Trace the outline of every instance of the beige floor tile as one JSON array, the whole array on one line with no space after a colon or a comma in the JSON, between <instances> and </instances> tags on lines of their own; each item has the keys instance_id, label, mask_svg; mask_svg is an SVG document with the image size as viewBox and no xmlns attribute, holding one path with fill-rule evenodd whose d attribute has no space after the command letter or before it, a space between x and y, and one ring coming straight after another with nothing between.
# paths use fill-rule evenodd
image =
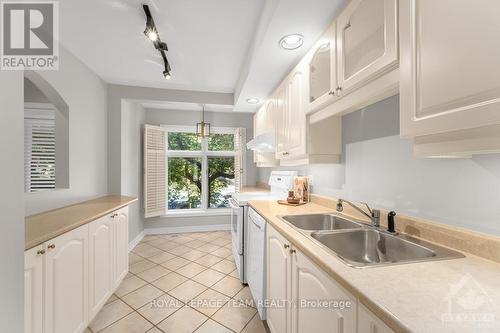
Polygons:
<instances>
[{"instance_id":1,"label":"beige floor tile","mask_svg":"<svg viewBox=\"0 0 500 333\"><path fill-rule=\"evenodd\" d=\"M232 243L228 243L230 244L224 245L225 248L232 249Z\"/></svg>"},{"instance_id":2,"label":"beige floor tile","mask_svg":"<svg viewBox=\"0 0 500 333\"><path fill-rule=\"evenodd\" d=\"M143 257L144 257L143 253L147 253L147 252L152 250L156 250L158 249L146 243L140 243L142 244L138 244L132 251L134 253Z\"/></svg>"},{"instance_id":3,"label":"beige floor tile","mask_svg":"<svg viewBox=\"0 0 500 333\"><path fill-rule=\"evenodd\" d=\"M183 303L167 294L164 294L158 298L148 303L139 309L137 311L149 321L156 325L179 309L185 305Z\"/></svg>"},{"instance_id":4,"label":"beige floor tile","mask_svg":"<svg viewBox=\"0 0 500 333\"><path fill-rule=\"evenodd\" d=\"M200 273L206 269L207 268L194 262L192 262L176 270L176 273L178 273L189 278L191 278L196 275Z\"/></svg>"},{"instance_id":5,"label":"beige floor tile","mask_svg":"<svg viewBox=\"0 0 500 333\"><path fill-rule=\"evenodd\" d=\"M167 251L173 254L178 256L183 254L192 250L191 248L183 245L178 244L177 246Z\"/></svg>"},{"instance_id":6,"label":"beige floor tile","mask_svg":"<svg viewBox=\"0 0 500 333\"><path fill-rule=\"evenodd\" d=\"M222 258L226 258L227 256L232 255L232 251L224 247L221 247L216 250L212 252L211 253L211 254Z\"/></svg>"},{"instance_id":7,"label":"beige floor tile","mask_svg":"<svg viewBox=\"0 0 500 333\"><path fill-rule=\"evenodd\" d=\"M208 318L202 314L191 308L187 307L183 307L168 317L163 321L157 325L162 331L169 333L169 332L176 333L191 333L204 323Z\"/></svg>"},{"instance_id":8,"label":"beige floor tile","mask_svg":"<svg viewBox=\"0 0 500 333\"><path fill-rule=\"evenodd\" d=\"M218 238L214 240L210 243L219 246L223 246L228 244L232 242L231 241L230 239L222 238Z\"/></svg>"},{"instance_id":9,"label":"beige floor tile","mask_svg":"<svg viewBox=\"0 0 500 333\"><path fill-rule=\"evenodd\" d=\"M168 251L178 246L179 246L179 244L169 240L166 241L168 242L155 246L158 248L164 251Z\"/></svg>"},{"instance_id":10,"label":"beige floor tile","mask_svg":"<svg viewBox=\"0 0 500 333\"><path fill-rule=\"evenodd\" d=\"M133 308L137 309L150 302L163 294L164 292L156 287L149 284L145 286L138 289L133 292L128 294L122 298L123 301Z\"/></svg>"},{"instance_id":11,"label":"beige floor tile","mask_svg":"<svg viewBox=\"0 0 500 333\"><path fill-rule=\"evenodd\" d=\"M227 302L230 298L227 296L216 291L211 289L208 289L202 293L189 302L188 305L196 309L206 315L210 317Z\"/></svg>"},{"instance_id":12,"label":"beige floor tile","mask_svg":"<svg viewBox=\"0 0 500 333\"><path fill-rule=\"evenodd\" d=\"M256 305L252 295L249 287L247 285L232 298L238 301L247 306L256 307Z\"/></svg>"},{"instance_id":13,"label":"beige floor tile","mask_svg":"<svg viewBox=\"0 0 500 333\"><path fill-rule=\"evenodd\" d=\"M133 276L122 281L122 282L115 292L116 296L121 297L147 284L147 282L135 276Z\"/></svg>"},{"instance_id":14,"label":"beige floor tile","mask_svg":"<svg viewBox=\"0 0 500 333\"><path fill-rule=\"evenodd\" d=\"M124 278L125 279L135 276L137 275L130 273L132 272L128 272Z\"/></svg>"},{"instance_id":15,"label":"beige floor tile","mask_svg":"<svg viewBox=\"0 0 500 333\"><path fill-rule=\"evenodd\" d=\"M186 243L194 240L195 239L190 237L186 234L182 234L177 237L172 239L176 242L180 244L184 244Z\"/></svg>"},{"instance_id":16,"label":"beige floor tile","mask_svg":"<svg viewBox=\"0 0 500 333\"><path fill-rule=\"evenodd\" d=\"M168 240L161 238L159 238L159 237L155 239L147 243L152 246L157 247L160 245L162 245L168 242Z\"/></svg>"},{"instance_id":17,"label":"beige floor tile","mask_svg":"<svg viewBox=\"0 0 500 333\"><path fill-rule=\"evenodd\" d=\"M210 254L206 254L206 255L198 259L194 260L197 263L206 267L209 267L213 265L222 260L223 259L216 256Z\"/></svg>"},{"instance_id":18,"label":"beige floor tile","mask_svg":"<svg viewBox=\"0 0 500 333\"><path fill-rule=\"evenodd\" d=\"M244 287L240 280L232 277L230 276L226 276L211 287L211 288L224 294L228 296L232 297L235 295Z\"/></svg>"},{"instance_id":19,"label":"beige floor tile","mask_svg":"<svg viewBox=\"0 0 500 333\"><path fill-rule=\"evenodd\" d=\"M145 258L149 258L156 255L161 254L163 251L161 249L154 247L149 248L151 249L145 249L139 252L136 252L136 253Z\"/></svg>"},{"instance_id":20,"label":"beige floor tile","mask_svg":"<svg viewBox=\"0 0 500 333\"><path fill-rule=\"evenodd\" d=\"M153 329L147 331L147 333L165 333L163 332L157 328L155 327L151 328Z\"/></svg>"},{"instance_id":21,"label":"beige floor tile","mask_svg":"<svg viewBox=\"0 0 500 333\"><path fill-rule=\"evenodd\" d=\"M213 243L207 243L197 248L197 250L209 253L211 253L218 249L220 246L212 244Z\"/></svg>"},{"instance_id":22,"label":"beige floor tile","mask_svg":"<svg viewBox=\"0 0 500 333\"><path fill-rule=\"evenodd\" d=\"M83 333L92 333L92 331L88 328L86 328Z\"/></svg>"},{"instance_id":23,"label":"beige floor tile","mask_svg":"<svg viewBox=\"0 0 500 333\"><path fill-rule=\"evenodd\" d=\"M195 239L195 240L185 243L184 245L195 249L201 246L206 244L207 243L203 241L198 239Z\"/></svg>"},{"instance_id":24,"label":"beige floor tile","mask_svg":"<svg viewBox=\"0 0 500 333\"><path fill-rule=\"evenodd\" d=\"M92 331L97 332L101 331L108 326L121 319L133 311L133 309L121 300L117 299L117 300L104 306L100 312L98 313L89 326Z\"/></svg>"},{"instance_id":25,"label":"beige floor tile","mask_svg":"<svg viewBox=\"0 0 500 333\"><path fill-rule=\"evenodd\" d=\"M239 275L237 269L236 269L229 274L228 275L233 277L239 279Z\"/></svg>"},{"instance_id":26,"label":"beige floor tile","mask_svg":"<svg viewBox=\"0 0 500 333\"><path fill-rule=\"evenodd\" d=\"M132 252L130 252L129 255L129 265L131 265L140 261L144 260L144 258Z\"/></svg>"},{"instance_id":27,"label":"beige floor tile","mask_svg":"<svg viewBox=\"0 0 500 333\"><path fill-rule=\"evenodd\" d=\"M201 326L194 332L197 333L233 333L232 331L216 322L210 319L209 319Z\"/></svg>"},{"instance_id":28,"label":"beige floor tile","mask_svg":"<svg viewBox=\"0 0 500 333\"><path fill-rule=\"evenodd\" d=\"M159 239L159 237L155 235L145 235L142 240L142 242L144 242L148 243L154 240Z\"/></svg>"},{"instance_id":29,"label":"beige floor tile","mask_svg":"<svg viewBox=\"0 0 500 333\"><path fill-rule=\"evenodd\" d=\"M162 252L152 257L151 257L147 259L157 264L161 264L172 259L176 257L176 256L168 252L164 251L162 251Z\"/></svg>"},{"instance_id":30,"label":"beige floor tile","mask_svg":"<svg viewBox=\"0 0 500 333\"><path fill-rule=\"evenodd\" d=\"M232 252L231 250L231 254L224 259L230 261L234 263L235 262L234 255L233 256Z\"/></svg>"},{"instance_id":31,"label":"beige floor tile","mask_svg":"<svg viewBox=\"0 0 500 333\"><path fill-rule=\"evenodd\" d=\"M228 274L232 272L236 267L235 263L232 262L227 260L223 260L219 262L210 267L215 270L216 270L225 274Z\"/></svg>"},{"instance_id":32,"label":"beige floor tile","mask_svg":"<svg viewBox=\"0 0 500 333\"><path fill-rule=\"evenodd\" d=\"M141 261L140 261L131 265L130 264L129 270L131 273L136 274L151 268L158 265L148 260L143 260Z\"/></svg>"},{"instance_id":33,"label":"beige floor tile","mask_svg":"<svg viewBox=\"0 0 500 333\"><path fill-rule=\"evenodd\" d=\"M205 242L209 242L214 240L218 238L216 235L211 234L207 234L197 239L201 240Z\"/></svg>"},{"instance_id":34,"label":"beige floor tile","mask_svg":"<svg viewBox=\"0 0 500 333\"><path fill-rule=\"evenodd\" d=\"M118 299L116 295L114 294L112 294L108 299L106 302L106 304L108 304L112 302L113 302Z\"/></svg>"},{"instance_id":35,"label":"beige floor tile","mask_svg":"<svg viewBox=\"0 0 500 333\"><path fill-rule=\"evenodd\" d=\"M250 321L245 327L242 332L243 333L267 333L266 329L263 322L260 318L259 314L258 313L254 315L254 316Z\"/></svg>"},{"instance_id":36,"label":"beige floor tile","mask_svg":"<svg viewBox=\"0 0 500 333\"><path fill-rule=\"evenodd\" d=\"M208 287L212 286L213 285L220 280L226 276L224 274L209 268L199 274L191 278L193 280L202 284Z\"/></svg>"},{"instance_id":37,"label":"beige floor tile","mask_svg":"<svg viewBox=\"0 0 500 333\"><path fill-rule=\"evenodd\" d=\"M257 310L251 307L237 306L236 303L230 301L225 305L212 316L212 319L235 331L236 332L240 332L245 326L252 318Z\"/></svg>"},{"instance_id":38,"label":"beige floor tile","mask_svg":"<svg viewBox=\"0 0 500 333\"><path fill-rule=\"evenodd\" d=\"M180 268L190 263L190 261L181 257L176 257L174 258L161 264L164 267L173 271L175 271Z\"/></svg>"},{"instance_id":39,"label":"beige floor tile","mask_svg":"<svg viewBox=\"0 0 500 333\"><path fill-rule=\"evenodd\" d=\"M181 255L180 256L186 259L193 261L200 258L201 257L202 257L207 254L204 252L193 249L191 249L191 250Z\"/></svg>"},{"instance_id":40,"label":"beige floor tile","mask_svg":"<svg viewBox=\"0 0 500 333\"><path fill-rule=\"evenodd\" d=\"M194 239L198 239L205 236L205 232L194 232L196 233L191 233L185 234L188 236Z\"/></svg>"},{"instance_id":41,"label":"beige floor tile","mask_svg":"<svg viewBox=\"0 0 500 333\"><path fill-rule=\"evenodd\" d=\"M148 282L151 282L158 279L159 278L166 275L171 272L171 271L162 266L159 265L144 271L138 274L137 276L143 279Z\"/></svg>"},{"instance_id":42,"label":"beige floor tile","mask_svg":"<svg viewBox=\"0 0 500 333\"><path fill-rule=\"evenodd\" d=\"M174 272L172 272L161 278L153 282L152 284L157 287L166 292L167 292L179 285L187 280L187 278Z\"/></svg>"},{"instance_id":43,"label":"beige floor tile","mask_svg":"<svg viewBox=\"0 0 500 333\"><path fill-rule=\"evenodd\" d=\"M113 324L101 332L106 333L144 333L153 327L153 325L142 317L141 315L136 312L132 312L132 313Z\"/></svg>"},{"instance_id":44,"label":"beige floor tile","mask_svg":"<svg viewBox=\"0 0 500 333\"><path fill-rule=\"evenodd\" d=\"M187 281L181 284L167 293L185 303L189 301L207 289L207 287L201 284L191 280L187 280Z\"/></svg>"}]
</instances>

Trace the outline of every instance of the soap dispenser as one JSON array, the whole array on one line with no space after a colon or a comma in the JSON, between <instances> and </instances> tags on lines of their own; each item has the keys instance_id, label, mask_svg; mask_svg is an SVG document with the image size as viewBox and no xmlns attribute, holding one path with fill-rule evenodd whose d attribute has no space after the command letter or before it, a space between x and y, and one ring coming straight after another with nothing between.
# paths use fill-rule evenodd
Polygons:
<instances>
[{"instance_id":1,"label":"soap dispenser","mask_svg":"<svg viewBox=\"0 0 500 333\"><path fill-rule=\"evenodd\" d=\"M396 233L395 226L395 220L396 212L392 211L388 213L388 218L387 216L388 224L388 232L392 233Z\"/></svg>"}]
</instances>

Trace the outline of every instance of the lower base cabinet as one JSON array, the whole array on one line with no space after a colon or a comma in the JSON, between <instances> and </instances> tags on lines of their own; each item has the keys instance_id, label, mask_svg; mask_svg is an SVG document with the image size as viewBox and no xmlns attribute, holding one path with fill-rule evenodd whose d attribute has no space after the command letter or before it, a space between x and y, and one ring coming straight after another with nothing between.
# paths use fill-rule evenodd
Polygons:
<instances>
[{"instance_id":1,"label":"lower base cabinet","mask_svg":"<svg viewBox=\"0 0 500 333\"><path fill-rule=\"evenodd\" d=\"M267 323L271 333L356 333L394 333L383 322L370 312L352 295L296 248L284 237L269 224L266 225L266 264L267 272L266 281L268 306L267 311Z\"/></svg>"},{"instance_id":2,"label":"lower base cabinet","mask_svg":"<svg viewBox=\"0 0 500 333\"><path fill-rule=\"evenodd\" d=\"M123 208L115 212L59 236L25 252L25 333L79 333L84 332L89 323L99 311L127 273L128 269L128 208Z\"/></svg>"}]
</instances>

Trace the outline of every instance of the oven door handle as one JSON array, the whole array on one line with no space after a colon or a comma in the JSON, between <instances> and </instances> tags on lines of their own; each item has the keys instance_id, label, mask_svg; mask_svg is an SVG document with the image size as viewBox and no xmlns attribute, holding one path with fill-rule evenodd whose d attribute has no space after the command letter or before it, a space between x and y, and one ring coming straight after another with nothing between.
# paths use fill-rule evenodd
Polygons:
<instances>
[{"instance_id":1,"label":"oven door handle","mask_svg":"<svg viewBox=\"0 0 500 333\"><path fill-rule=\"evenodd\" d=\"M261 226L256 223L254 219L250 217L249 219L250 219L255 226L256 227L260 230L262 231L262 230Z\"/></svg>"}]
</instances>

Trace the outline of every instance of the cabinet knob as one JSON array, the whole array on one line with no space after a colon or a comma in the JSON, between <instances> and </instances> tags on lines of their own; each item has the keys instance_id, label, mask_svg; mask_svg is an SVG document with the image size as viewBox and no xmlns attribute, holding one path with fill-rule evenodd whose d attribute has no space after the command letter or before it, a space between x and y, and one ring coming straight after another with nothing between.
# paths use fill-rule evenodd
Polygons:
<instances>
[{"instance_id":1,"label":"cabinet knob","mask_svg":"<svg viewBox=\"0 0 500 333\"><path fill-rule=\"evenodd\" d=\"M292 254L296 253L296 250L294 249L290 249L290 254Z\"/></svg>"},{"instance_id":2,"label":"cabinet knob","mask_svg":"<svg viewBox=\"0 0 500 333\"><path fill-rule=\"evenodd\" d=\"M330 90L328 94L331 95L335 95L335 91L332 90L331 92Z\"/></svg>"},{"instance_id":3,"label":"cabinet knob","mask_svg":"<svg viewBox=\"0 0 500 333\"><path fill-rule=\"evenodd\" d=\"M49 246L48 244L48 249L55 249L56 245L54 244L50 244Z\"/></svg>"},{"instance_id":4,"label":"cabinet knob","mask_svg":"<svg viewBox=\"0 0 500 333\"><path fill-rule=\"evenodd\" d=\"M290 246L289 244L284 244L284 248L286 249L291 247Z\"/></svg>"},{"instance_id":5,"label":"cabinet knob","mask_svg":"<svg viewBox=\"0 0 500 333\"><path fill-rule=\"evenodd\" d=\"M37 255L42 255L46 253L47 252L43 249L37 251Z\"/></svg>"},{"instance_id":6,"label":"cabinet knob","mask_svg":"<svg viewBox=\"0 0 500 333\"><path fill-rule=\"evenodd\" d=\"M289 152L283 152L284 157L285 156L289 155Z\"/></svg>"}]
</instances>

